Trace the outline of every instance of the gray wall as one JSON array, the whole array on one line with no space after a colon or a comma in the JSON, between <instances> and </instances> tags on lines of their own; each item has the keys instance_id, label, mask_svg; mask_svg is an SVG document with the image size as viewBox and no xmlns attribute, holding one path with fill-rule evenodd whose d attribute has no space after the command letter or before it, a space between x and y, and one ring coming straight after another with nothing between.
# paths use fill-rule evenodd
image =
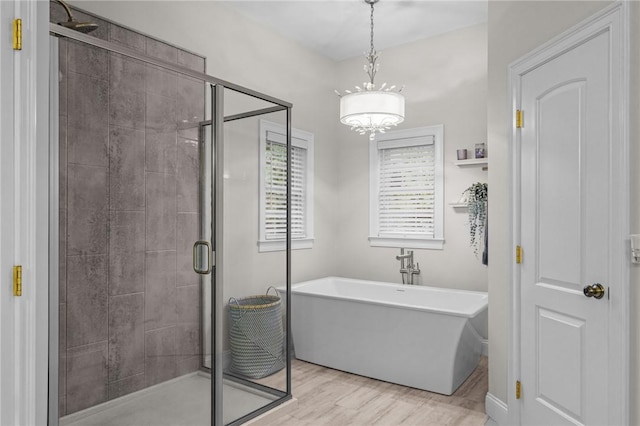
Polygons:
<instances>
[{"instance_id":1,"label":"gray wall","mask_svg":"<svg viewBox=\"0 0 640 426\"><path fill-rule=\"evenodd\" d=\"M191 244L198 237L198 141L193 126L182 124L183 119L199 121L204 117L204 85L196 81L72 41L60 40L60 354L60 415L68 414L198 369L200 365L199 278L191 269ZM105 22L100 22L100 29L93 34L150 55L202 71L205 59ZM53 4L52 20L61 19L59 6Z\"/></svg>"}]
</instances>

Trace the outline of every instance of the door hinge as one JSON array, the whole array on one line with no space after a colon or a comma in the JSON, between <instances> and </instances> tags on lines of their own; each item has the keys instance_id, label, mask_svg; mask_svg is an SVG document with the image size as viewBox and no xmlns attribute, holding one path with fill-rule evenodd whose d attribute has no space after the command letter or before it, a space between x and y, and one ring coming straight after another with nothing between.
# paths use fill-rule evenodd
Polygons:
<instances>
[{"instance_id":1,"label":"door hinge","mask_svg":"<svg viewBox=\"0 0 640 426\"><path fill-rule=\"evenodd\" d=\"M14 19L13 22L13 31L12 29L13 37L13 50L22 50L22 20L20 19Z\"/></svg>"},{"instance_id":2,"label":"door hinge","mask_svg":"<svg viewBox=\"0 0 640 426\"><path fill-rule=\"evenodd\" d=\"M516 381L516 399L521 399L521 383L518 379L518 381Z\"/></svg>"},{"instance_id":3,"label":"door hinge","mask_svg":"<svg viewBox=\"0 0 640 426\"><path fill-rule=\"evenodd\" d=\"M16 265L13 269L13 288L14 296L22 296L22 266L20 265Z\"/></svg>"},{"instance_id":4,"label":"door hinge","mask_svg":"<svg viewBox=\"0 0 640 426\"><path fill-rule=\"evenodd\" d=\"M524 119L523 115L524 115L522 110L516 110L515 117L516 124L516 128L523 128L524 124Z\"/></svg>"},{"instance_id":5,"label":"door hinge","mask_svg":"<svg viewBox=\"0 0 640 426\"><path fill-rule=\"evenodd\" d=\"M521 264L522 262L522 249L520 245L517 245L516 248L516 262L517 264Z\"/></svg>"}]
</instances>

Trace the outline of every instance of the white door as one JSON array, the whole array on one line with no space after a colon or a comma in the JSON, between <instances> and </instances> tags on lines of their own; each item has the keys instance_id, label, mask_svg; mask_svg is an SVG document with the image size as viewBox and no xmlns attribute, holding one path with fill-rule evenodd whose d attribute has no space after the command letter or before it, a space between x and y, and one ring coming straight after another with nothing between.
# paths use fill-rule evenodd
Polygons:
<instances>
[{"instance_id":1,"label":"white door","mask_svg":"<svg viewBox=\"0 0 640 426\"><path fill-rule=\"evenodd\" d=\"M608 31L603 31L520 76L520 107L525 115L520 137L520 232L523 257L520 272L520 352L521 356L520 375L522 386L521 423L535 425L587 424L598 425L609 424L609 399L611 366L609 334L611 301L608 288L620 288L615 271L617 262L613 255L611 231L619 217L611 207L616 180L612 164L620 143L613 128L617 85L612 77L612 34ZM584 296L585 286L601 284L602 298Z\"/></svg>"}]
</instances>

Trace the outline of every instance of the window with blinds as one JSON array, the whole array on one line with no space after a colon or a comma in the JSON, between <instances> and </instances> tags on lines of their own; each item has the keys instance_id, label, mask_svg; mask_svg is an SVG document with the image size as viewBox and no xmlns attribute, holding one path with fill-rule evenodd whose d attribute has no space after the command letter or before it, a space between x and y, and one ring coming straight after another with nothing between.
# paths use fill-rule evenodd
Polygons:
<instances>
[{"instance_id":1,"label":"window with blinds","mask_svg":"<svg viewBox=\"0 0 640 426\"><path fill-rule=\"evenodd\" d=\"M284 240L286 236L286 195L287 183L286 178L287 150L285 145L272 140L273 134L268 131L266 146L265 185L265 240ZM306 238L305 214L306 162L306 149L292 146L292 181L291 200L292 204L291 213L292 217L291 224L292 238Z\"/></svg>"},{"instance_id":2,"label":"window with blinds","mask_svg":"<svg viewBox=\"0 0 640 426\"><path fill-rule=\"evenodd\" d=\"M284 126L264 120L260 120L260 228L258 245L260 251L285 250L286 231L287 161L286 131ZM292 140L291 155L292 159L291 176L291 228L292 248L311 248L313 243L313 134L292 128Z\"/></svg>"},{"instance_id":3,"label":"window with blinds","mask_svg":"<svg viewBox=\"0 0 640 426\"><path fill-rule=\"evenodd\" d=\"M443 236L442 126L429 127L392 132L378 136L371 146L370 240L372 245L379 246L418 248L442 248Z\"/></svg>"},{"instance_id":4,"label":"window with blinds","mask_svg":"<svg viewBox=\"0 0 640 426\"><path fill-rule=\"evenodd\" d=\"M434 238L435 200L435 171L434 144L382 149L378 150L379 159L378 212L379 236L389 235L396 236L422 236L426 238Z\"/></svg>"}]
</instances>

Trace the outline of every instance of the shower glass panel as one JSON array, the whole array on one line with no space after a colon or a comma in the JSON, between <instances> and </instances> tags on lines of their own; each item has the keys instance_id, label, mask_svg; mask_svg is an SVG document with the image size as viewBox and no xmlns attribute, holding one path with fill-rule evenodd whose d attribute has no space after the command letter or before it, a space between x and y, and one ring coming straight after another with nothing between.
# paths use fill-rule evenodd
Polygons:
<instances>
[{"instance_id":1,"label":"shower glass panel","mask_svg":"<svg viewBox=\"0 0 640 426\"><path fill-rule=\"evenodd\" d=\"M238 425L291 399L288 307L283 299L278 313L267 320L281 328L263 334L263 319L248 325L258 330L246 338L239 353L234 337L249 331L231 315L232 304L241 317L258 302L242 305L248 296L267 294L268 287L290 288L290 245L283 240L283 251L258 252L259 185L261 173L259 119L281 124L289 147L290 104L204 75L204 58L74 9L76 13L100 25L90 36L52 25L52 82L57 83L51 100L52 116L60 132L50 141L59 158L53 186L52 217L58 216L59 249L51 257L59 266L59 275L52 278L52 324L58 323L58 337L53 339L51 360L58 358L58 385L50 391L51 424L75 424ZM241 363L253 367L272 362L277 366L257 375L237 366ZM288 225L288 190L280 197L283 218Z\"/></svg>"},{"instance_id":2,"label":"shower glass panel","mask_svg":"<svg viewBox=\"0 0 640 426\"><path fill-rule=\"evenodd\" d=\"M257 244L259 237L258 227L260 212L259 200L260 186L260 148L259 120L264 119L280 123L286 128L287 111L269 112L273 104L226 89L223 99L226 112L222 132L224 140L224 154L221 162L223 195L219 212L224 231L220 241L224 252L222 259L222 272L216 275L216 288L219 292L217 333L219 346L215 353L223 381L222 402L223 424L240 423L249 415L276 403L287 396L288 370L285 326L286 322L286 305L283 300L273 312L269 306L274 299L260 300L263 295L276 296L280 293L272 287L287 288L287 251L283 249L277 252L259 253ZM211 298L205 296L203 309L205 353L211 353L210 327L206 319L211 318L214 306ZM286 198L283 192L282 217L286 220ZM211 123L202 123L204 135L211 130ZM205 357L205 366L211 368L211 358Z\"/></svg>"}]
</instances>

